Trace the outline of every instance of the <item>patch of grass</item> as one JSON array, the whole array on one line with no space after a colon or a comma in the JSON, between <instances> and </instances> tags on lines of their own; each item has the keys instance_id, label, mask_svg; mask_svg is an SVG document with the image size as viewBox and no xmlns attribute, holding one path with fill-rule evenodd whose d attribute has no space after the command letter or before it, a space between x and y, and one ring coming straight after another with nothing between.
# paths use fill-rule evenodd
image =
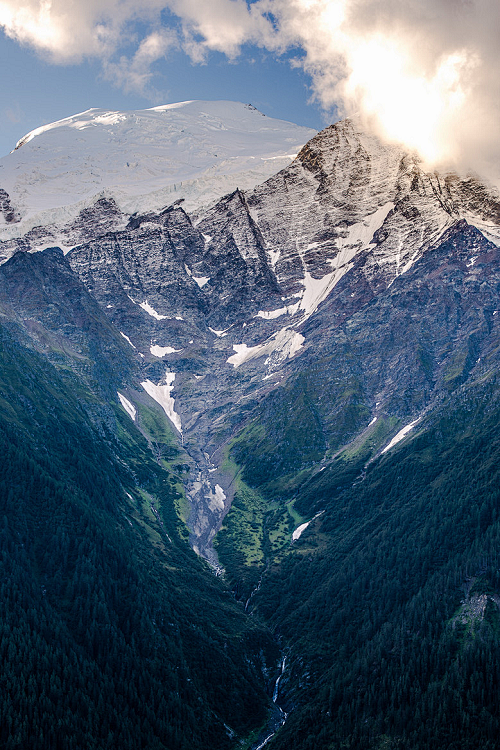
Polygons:
<instances>
[{"instance_id":1,"label":"patch of grass","mask_svg":"<svg viewBox=\"0 0 500 750\"><path fill-rule=\"evenodd\" d=\"M296 501L296 497L292 499L286 503L286 508L296 527L297 526L304 522L305 518L295 509L294 505Z\"/></svg>"},{"instance_id":2,"label":"patch of grass","mask_svg":"<svg viewBox=\"0 0 500 750\"><path fill-rule=\"evenodd\" d=\"M251 488L243 481L239 467L231 456L228 447L221 469L234 477L235 493L231 508L214 540L214 545L221 561L226 569L233 584L237 584L237 589L241 596L246 598L257 583L259 577L265 566L264 545L264 535L265 519L268 509L268 505L259 492Z\"/></svg>"},{"instance_id":3,"label":"patch of grass","mask_svg":"<svg viewBox=\"0 0 500 750\"><path fill-rule=\"evenodd\" d=\"M138 425L148 439L155 443L172 448L174 455L178 455L179 452L177 436L170 424L168 418L158 409L153 408L141 403L137 404L138 420Z\"/></svg>"},{"instance_id":4,"label":"patch of grass","mask_svg":"<svg viewBox=\"0 0 500 750\"><path fill-rule=\"evenodd\" d=\"M273 556L278 554L283 551L284 548L290 544L291 535L290 520L286 513L280 512L282 513L276 513L271 522L268 522L268 535L270 550Z\"/></svg>"},{"instance_id":5,"label":"patch of grass","mask_svg":"<svg viewBox=\"0 0 500 750\"><path fill-rule=\"evenodd\" d=\"M186 496L184 487L180 481L177 481L174 486L178 496L175 498L174 502L176 510L178 516L185 525L189 521L190 509L189 503Z\"/></svg>"},{"instance_id":6,"label":"patch of grass","mask_svg":"<svg viewBox=\"0 0 500 750\"><path fill-rule=\"evenodd\" d=\"M379 417L370 430L365 436L360 439L356 439L351 443L342 451L341 456L348 460L353 459L357 459L365 454L367 459L374 454L388 442L398 423L397 417L392 416L390 417Z\"/></svg>"},{"instance_id":7,"label":"patch of grass","mask_svg":"<svg viewBox=\"0 0 500 750\"><path fill-rule=\"evenodd\" d=\"M263 520L267 509L266 504L258 494L245 485L245 483L239 480L230 512L226 517L222 529L225 533L226 539L231 539L231 548L243 554L245 565L262 564L264 559L263 548Z\"/></svg>"}]
</instances>

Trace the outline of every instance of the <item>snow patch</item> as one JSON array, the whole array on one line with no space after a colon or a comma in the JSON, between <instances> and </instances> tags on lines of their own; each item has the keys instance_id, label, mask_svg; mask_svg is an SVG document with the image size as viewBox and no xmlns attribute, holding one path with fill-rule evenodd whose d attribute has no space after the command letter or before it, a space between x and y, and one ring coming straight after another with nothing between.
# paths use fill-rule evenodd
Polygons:
<instances>
[{"instance_id":1,"label":"snow patch","mask_svg":"<svg viewBox=\"0 0 500 750\"><path fill-rule=\"evenodd\" d=\"M305 529L310 525L311 521L304 523L300 525L293 531L292 536L292 540L295 541L300 538L300 537Z\"/></svg>"},{"instance_id":2,"label":"snow patch","mask_svg":"<svg viewBox=\"0 0 500 750\"><path fill-rule=\"evenodd\" d=\"M185 269L187 274L195 281L197 285L201 288L207 284L210 280L210 277L195 277L192 272L190 268L185 264L184 263L184 267Z\"/></svg>"},{"instance_id":3,"label":"snow patch","mask_svg":"<svg viewBox=\"0 0 500 750\"><path fill-rule=\"evenodd\" d=\"M215 500L219 509L223 510L225 506L226 495L223 490L221 486L217 483L215 486Z\"/></svg>"},{"instance_id":4,"label":"snow patch","mask_svg":"<svg viewBox=\"0 0 500 750\"><path fill-rule=\"evenodd\" d=\"M256 316L268 320L275 319L287 313L287 308L285 307L272 311L259 311Z\"/></svg>"},{"instance_id":5,"label":"snow patch","mask_svg":"<svg viewBox=\"0 0 500 750\"><path fill-rule=\"evenodd\" d=\"M168 354L177 353L183 350L180 349L178 350L172 347L164 347L157 345L150 345L150 352L155 356L161 358Z\"/></svg>"},{"instance_id":6,"label":"snow patch","mask_svg":"<svg viewBox=\"0 0 500 750\"><path fill-rule=\"evenodd\" d=\"M134 422L136 419L137 411L133 404L122 394L119 392L117 392L120 402L122 406L129 415Z\"/></svg>"},{"instance_id":7,"label":"snow patch","mask_svg":"<svg viewBox=\"0 0 500 750\"><path fill-rule=\"evenodd\" d=\"M271 356L276 352L278 361L283 361L288 358L291 358L299 352L305 340L303 335L291 329L284 328L277 332L266 342L253 347L249 347L245 344L234 344L233 349L236 353L227 359L227 363L231 364L236 368L242 364L253 359L267 355L269 356L265 363L269 365Z\"/></svg>"},{"instance_id":8,"label":"snow patch","mask_svg":"<svg viewBox=\"0 0 500 750\"><path fill-rule=\"evenodd\" d=\"M140 303L139 302L139 306L152 317L156 319L156 320L160 320L167 319L167 316L159 314L147 301Z\"/></svg>"},{"instance_id":9,"label":"snow patch","mask_svg":"<svg viewBox=\"0 0 500 750\"><path fill-rule=\"evenodd\" d=\"M136 349L136 346L135 346L127 335L120 331L121 336L135 349Z\"/></svg>"},{"instance_id":10,"label":"snow patch","mask_svg":"<svg viewBox=\"0 0 500 750\"><path fill-rule=\"evenodd\" d=\"M175 373L166 372L164 378L165 384L156 385L149 380L143 381L141 384L146 392L162 407L169 419L180 433L182 433L181 420L180 416L175 411L175 401L171 394L174 387L173 384L175 377Z\"/></svg>"},{"instance_id":11,"label":"snow patch","mask_svg":"<svg viewBox=\"0 0 500 750\"><path fill-rule=\"evenodd\" d=\"M196 282L199 287L200 288L202 288L210 281L210 277L198 277L192 276L193 280Z\"/></svg>"},{"instance_id":12,"label":"snow patch","mask_svg":"<svg viewBox=\"0 0 500 750\"><path fill-rule=\"evenodd\" d=\"M300 525L293 531L292 536L292 541L298 540L307 527L317 518L322 515L326 511L320 511L309 521L304 523Z\"/></svg>"},{"instance_id":13,"label":"snow patch","mask_svg":"<svg viewBox=\"0 0 500 750\"><path fill-rule=\"evenodd\" d=\"M361 222L356 223L348 227L345 236L337 238L338 248L338 253L330 262L334 270L319 279L315 279L307 271L303 280L304 290L300 304L300 309L304 310L304 321L311 316L325 299L340 280L351 268L353 259L361 249L369 247L374 234L383 224L389 213L394 207L394 203L388 202L368 216ZM322 243L311 243L308 248L315 247Z\"/></svg>"},{"instance_id":14,"label":"snow patch","mask_svg":"<svg viewBox=\"0 0 500 750\"><path fill-rule=\"evenodd\" d=\"M292 358L296 354L297 354L302 347L305 340L304 336L302 334L295 332L289 342L289 347L287 353L288 358Z\"/></svg>"},{"instance_id":15,"label":"snow patch","mask_svg":"<svg viewBox=\"0 0 500 750\"><path fill-rule=\"evenodd\" d=\"M386 447L382 451L382 455L388 451L403 439L413 428L420 420L420 418L418 418L407 425L403 428L397 433Z\"/></svg>"},{"instance_id":16,"label":"snow patch","mask_svg":"<svg viewBox=\"0 0 500 750\"><path fill-rule=\"evenodd\" d=\"M232 364L236 368L246 361L257 356L259 356L259 352L263 347L260 345L253 347L249 347L245 344L234 344L233 349L236 353L228 358L226 362Z\"/></svg>"},{"instance_id":17,"label":"snow patch","mask_svg":"<svg viewBox=\"0 0 500 750\"><path fill-rule=\"evenodd\" d=\"M312 315L343 275L343 273L334 272L327 274L320 279L314 279L307 271L302 282L304 286L304 292L300 304L300 309L304 310L306 319Z\"/></svg>"},{"instance_id":18,"label":"snow patch","mask_svg":"<svg viewBox=\"0 0 500 750\"><path fill-rule=\"evenodd\" d=\"M212 333L218 337L222 337L227 336L227 332L229 329L220 330L216 330L210 327L209 328L209 329Z\"/></svg>"},{"instance_id":19,"label":"snow patch","mask_svg":"<svg viewBox=\"0 0 500 750\"><path fill-rule=\"evenodd\" d=\"M371 242L376 231L381 228L389 213L394 209L395 205L393 202L387 202L376 210L373 214L368 215L362 222L355 223L349 227L347 237L342 240L342 244L345 246L356 244L359 246L368 246Z\"/></svg>"},{"instance_id":20,"label":"snow patch","mask_svg":"<svg viewBox=\"0 0 500 750\"><path fill-rule=\"evenodd\" d=\"M255 317L259 317L268 320L272 320L287 314L293 315L299 308L300 303L296 303L296 304L280 308L275 310L269 311L259 311ZM299 296L303 296L300 293Z\"/></svg>"}]
</instances>

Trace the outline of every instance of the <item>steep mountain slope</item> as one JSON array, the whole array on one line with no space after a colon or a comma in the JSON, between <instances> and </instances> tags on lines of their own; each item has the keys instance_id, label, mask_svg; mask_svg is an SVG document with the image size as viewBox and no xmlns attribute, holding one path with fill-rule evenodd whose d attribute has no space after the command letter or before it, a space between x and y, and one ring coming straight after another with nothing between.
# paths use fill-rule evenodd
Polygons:
<instances>
[{"instance_id":1,"label":"steep mountain slope","mask_svg":"<svg viewBox=\"0 0 500 750\"><path fill-rule=\"evenodd\" d=\"M324 512L293 545L293 551L268 570L251 604L267 616L291 648L288 658L289 669L281 681L282 701L290 716L270 748L404 748L420 750L438 747L493 748L497 746L500 717L496 699L499 683L498 657L500 644L498 482L498 378L494 376L458 391L423 424L415 438L372 463L364 473L365 461L344 456L300 488L298 510L311 519L317 507Z\"/></svg>"},{"instance_id":2,"label":"steep mountain slope","mask_svg":"<svg viewBox=\"0 0 500 750\"><path fill-rule=\"evenodd\" d=\"M494 665L499 642L496 459L495 425L498 417L500 199L476 178L425 173L417 159L362 132L354 121L344 121L316 135L287 167L251 191L235 190L195 217L180 204L127 216L110 201L98 201L64 230L74 246L65 256L54 248L35 255L20 251L0 268L0 301L4 318L20 342L52 365L72 393L84 391L85 417L112 448L113 460L136 476L158 471L176 491L164 507L181 544L183 530L172 509L188 524L191 545L229 582L241 604L233 603L234 623L244 631L243 606L257 625L251 642L268 654L264 672L277 656L256 618L260 615L271 624L288 656L279 684L284 708L292 713L268 746L377 748L490 747L499 726L498 712L488 696L499 680ZM250 668L251 723L223 720L242 737L265 719L256 656L240 654ZM0 248L6 258L14 249L35 250L43 236L34 231ZM150 520L158 521L160 511L153 501ZM146 477L136 486L151 493ZM212 633L212 619L198 626Z\"/></svg>"},{"instance_id":3,"label":"steep mountain slope","mask_svg":"<svg viewBox=\"0 0 500 750\"><path fill-rule=\"evenodd\" d=\"M181 206L172 206L163 212L121 217L122 229L110 232L105 205L100 204L79 218L79 233L93 239L74 248L66 258L128 344L137 370L127 380L129 402L143 398L145 388L151 397L166 396L165 407L198 469L190 484L192 544L213 560L210 542L231 502L234 489L231 475L222 468L225 448L240 423L250 420L255 403L270 393L271 401L288 402L286 382L314 364L314 392L321 390L321 407L315 395L298 409L298 419L314 413L318 428L310 461L347 443L377 415L386 417L376 425L382 440L400 420L412 421L417 410L428 406L443 392L443 377L435 379L437 352L425 340L415 343L414 366L407 368L409 382L420 382L419 391L403 399L392 366L383 368L368 353L359 345L359 363L344 378L328 364L342 348L341 369L353 356L342 343L348 322L413 267L419 258L431 257L447 231L465 219L498 243L500 221L498 199L475 179L424 174L416 159L361 132L355 122L346 121L326 129L307 144L291 165L249 194L237 191L223 199L194 223ZM449 340L440 351L442 373L453 367ZM272 461L276 434L270 441L258 443L257 456L266 446L266 462ZM362 372L364 362L379 375L368 385ZM475 263L476 250L471 246L463 262ZM29 233L20 241L25 249L33 245ZM296 460L294 450L286 452L289 464ZM473 278L479 266L468 274Z\"/></svg>"},{"instance_id":4,"label":"steep mountain slope","mask_svg":"<svg viewBox=\"0 0 500 750\"><path fill-rule=\"evenodd\" d=\"M324 330L311 332L318 346L315 356L303 355L301 372L289 378L281 393L267 396L254 418L232 444L230 456L240 466L236 499L216 540L220 556L239 587L240 595L269 620L289 645L288 670L281 682L285 710L294 709L275 741L276 747L431 748L436 746L495 747L500 716L492 698L498 686L499 608L497 451L499 347L498 312L498 248L463 221L447 231L442 242L326 339Z\"/></svg>"}]
</instances>

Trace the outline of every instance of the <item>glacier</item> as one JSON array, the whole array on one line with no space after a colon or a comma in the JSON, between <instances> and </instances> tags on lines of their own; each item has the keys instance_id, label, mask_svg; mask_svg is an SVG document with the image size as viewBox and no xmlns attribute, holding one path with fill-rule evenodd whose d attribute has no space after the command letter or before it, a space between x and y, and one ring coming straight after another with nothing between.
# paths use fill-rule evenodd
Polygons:
<instances>
[{"instance_id":1,"label":"glacier","mask_svg":"<svg viewBox=\"0 0 500 750\"><path fill-rule=\"evenodd\" d=\"M182 199L185 209L191 212L212 204L223 195L237 188L250 189L290 163L300 149L317 131L266 116L251 105L228 101L187 101L148 109L122 112L95 108L37 128L22 138L11 153L0 159L0 185L7 193L21 220L9 223L0 215L0 239L17 237L35 226L67 222L100 197L112 198L123 213L157 210Z\"/></svg>"}]
</instances>

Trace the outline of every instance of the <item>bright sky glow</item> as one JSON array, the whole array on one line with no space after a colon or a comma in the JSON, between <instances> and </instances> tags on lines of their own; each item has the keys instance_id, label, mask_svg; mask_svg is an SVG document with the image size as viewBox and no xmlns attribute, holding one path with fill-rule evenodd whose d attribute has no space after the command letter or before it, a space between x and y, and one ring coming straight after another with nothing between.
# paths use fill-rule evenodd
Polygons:
<instances>
[{"instance_id":1,"label":"bright sky glow","mask_svg":"<svg viewBox=\"0 0 500 750\"><path fill-rule=\"evenodd\" d=\"M423 158L430 162L457 160L457 143L450 136L455 119L459 117L466 100L466 95L461 85L461 69L474 63L467 59L466 53L456 53L445 58L430 79L415 69L406 49L401 44L379 36L367 42L354 45L351 52L352 73L344 88L346 100L358 103L366 114L377 122L383 134L391 140L399 140L403 138L406 145L419 151Z\"/></svg>"}]
</instances>

